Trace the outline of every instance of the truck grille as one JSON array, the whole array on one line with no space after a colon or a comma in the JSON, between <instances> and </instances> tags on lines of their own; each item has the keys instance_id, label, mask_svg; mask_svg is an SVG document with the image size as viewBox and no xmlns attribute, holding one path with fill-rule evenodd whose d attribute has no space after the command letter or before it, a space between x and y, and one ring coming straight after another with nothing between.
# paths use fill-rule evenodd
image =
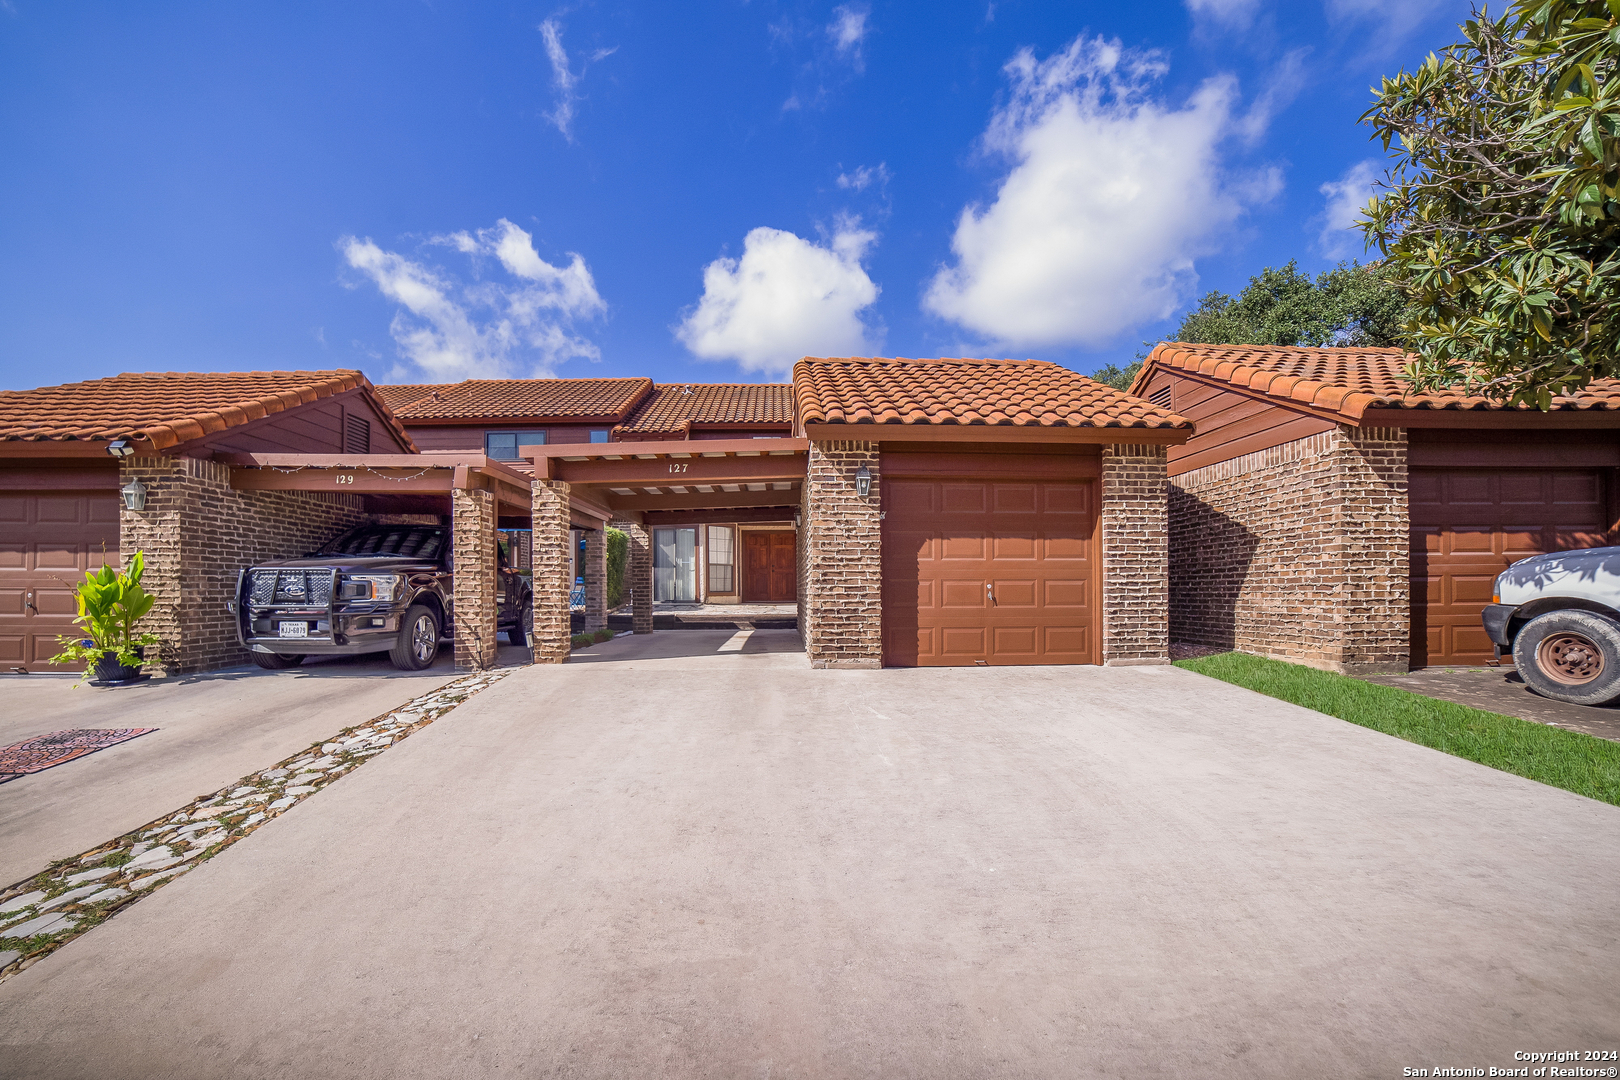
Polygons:
<instances>
[{"instance_id":1,"label":"truck grille","mask_svg":"<svg viewBox=\"0 0 1620 1080\"><path fill-rule=\"evenodd\" d=\"M325 606L331 601L331 570L259 570L251 573L251 601L256 604L280 603Z\"/></svg>"}]
</instances>

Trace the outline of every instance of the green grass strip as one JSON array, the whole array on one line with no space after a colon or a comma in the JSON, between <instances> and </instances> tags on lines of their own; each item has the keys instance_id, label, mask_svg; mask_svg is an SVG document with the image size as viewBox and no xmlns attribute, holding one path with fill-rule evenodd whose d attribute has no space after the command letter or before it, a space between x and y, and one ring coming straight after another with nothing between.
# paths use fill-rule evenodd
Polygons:
<instances>
[{"instance_id":1,"label":"green grass strip","mask_svg":"<svg viewBox=\"0 0 1620 1080\"><path fill-rule=\"evenodd\" d=\"M1620 806L1620 743L1432 698L1401 689L1295 664L1234 652L1176 662L1177 666L1506 772Z\"/></svg>"}]
</instances>

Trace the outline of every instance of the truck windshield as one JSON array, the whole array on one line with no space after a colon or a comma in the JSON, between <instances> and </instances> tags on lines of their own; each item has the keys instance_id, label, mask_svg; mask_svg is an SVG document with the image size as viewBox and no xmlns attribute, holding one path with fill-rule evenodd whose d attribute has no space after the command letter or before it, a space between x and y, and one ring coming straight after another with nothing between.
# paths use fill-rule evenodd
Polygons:
<instances>
[{"instance_id":1,"label":"truck windshield","mask_svg":"<svg viewBox=\"0 0 1620 1080\"><path fill-rule=\"evenodd\" d=\"M394 556L427 560L436 558L444 545L444 529L412 526L366 528L356 531L339 538L325 547L321 553L354 556Z\"/></svg>"}]
</instances>

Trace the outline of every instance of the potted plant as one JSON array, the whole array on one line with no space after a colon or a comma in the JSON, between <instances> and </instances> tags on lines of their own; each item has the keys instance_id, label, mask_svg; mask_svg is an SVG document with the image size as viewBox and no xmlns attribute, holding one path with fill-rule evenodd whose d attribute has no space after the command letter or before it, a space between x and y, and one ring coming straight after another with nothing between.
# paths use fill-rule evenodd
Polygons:
<instances>
[{"instance_id":1,"label":"potted plant","mask_svg":"<svg viewBox=\"0 0 1620 1080\"><path fill-rule=\"evenodd\" d=\"M156 597L146 592L140 583L144 570L144 554L137 551L131 558L127 570L117 570L109 565L88 573L76 591L78 614L74 620L91 636L82 639L66 635L57 638L63 650L51 659L51 663L84 663L87 675L92 669L103 684L130 683L140 676L144 648L158 643L157 635L149 633L135 634L134 624L148 613L154 605Z\"/></svg>"}]
</instances>

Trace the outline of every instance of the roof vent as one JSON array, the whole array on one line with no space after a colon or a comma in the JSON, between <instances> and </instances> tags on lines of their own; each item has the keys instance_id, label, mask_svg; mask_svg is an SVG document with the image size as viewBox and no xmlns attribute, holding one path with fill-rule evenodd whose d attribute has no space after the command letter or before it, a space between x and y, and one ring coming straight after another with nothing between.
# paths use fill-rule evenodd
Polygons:
<instances>
[{"instance_id":1,"label":"roof vent","mask_svg":"<svg viewBox=\"0 0 1620 1080\"><path fill-rule=\"evenodd\" d=\"M1167 409L1172 408L1172 386L1167 384L1149 395L1149 401L1156 406Z\"/></svg>"}]
</instances>

